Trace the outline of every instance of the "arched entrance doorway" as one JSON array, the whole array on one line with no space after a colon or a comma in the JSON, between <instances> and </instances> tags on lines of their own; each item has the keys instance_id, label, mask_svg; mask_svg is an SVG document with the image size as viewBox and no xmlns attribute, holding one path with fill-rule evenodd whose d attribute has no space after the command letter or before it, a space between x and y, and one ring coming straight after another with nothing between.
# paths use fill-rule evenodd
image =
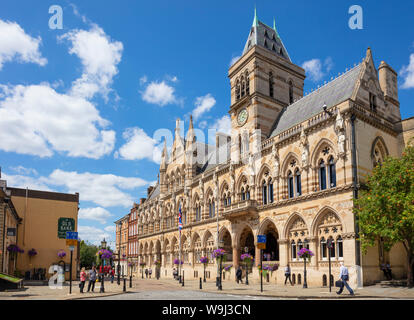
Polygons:
<instances>
[{"instance_id":1,"label":"arched entrance doorway","mask_svg":"<svg viewBox=\"0 0 414 320\"><path fill-rule=\"evenodd\" d=\"M279 238L277 230L273 222L269 221L267 221L267 222L263 227L261 232L260 233L264 235L266 235L266 249L263 250L263 260L266 261L279 261L279 247L278 240Z\"/></svg>"},{"instance_id":2,"label":"arched entrance doorway","mask_svg":"<svg viewBox=\"0 0 414 320\"><path fill-rule=\"evenodd\" d=\"M255 251L254 236L252 230L248 227L246 226L243 230L240 236L240 242L239 240L241 253L248 253L253 256L254 259L255 255Z\"/></svg>"}]
</instances>

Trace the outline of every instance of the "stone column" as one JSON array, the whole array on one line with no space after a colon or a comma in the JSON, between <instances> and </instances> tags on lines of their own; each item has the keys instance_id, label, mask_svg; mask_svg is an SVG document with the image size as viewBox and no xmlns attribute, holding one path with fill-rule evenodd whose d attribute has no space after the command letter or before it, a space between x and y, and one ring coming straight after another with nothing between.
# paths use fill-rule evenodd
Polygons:
<instances>
[{"instance_id":1,"label":"stone column","mask_svg":"<svg viewBox=\"0 0 414 320\"><path fill-rule=\"evenodd\" d=\"M316 236L309 238L309 248L314 254L314 255L311 259L311 261L308 266L317 267L318 255L319 257L318 250L318 237Z\"/></svg>"},{"instance_id":2,"label":"stone column","mask_svg":"<svg viewBox=\"0 0 414 320\"><path fill-rule=\"evenodd\" d=\"M239 250L240 248L236 245L235 244L232 248L233 254L233 266L235 270L237 269L240 264L239 259L239 254L240 250Z\"/></svg>"},{"instance_id":3,"label":"stone column","mask_svg":"<svg viewBox=\"0 0 414 320\"><path fill-rule=\"evenodd\" d=\"M256 267L260 265L260 256L261 250L257 247L257 243L255 243L255 263Z\"/></svg>"},{"instance_id":4,"label":"stone column","mask_svg":"<svg viewBox=\"0 0 414 320\"><path fill-rule=\"evenodd\" d=\"M288 242L290 242L286 239L280 239L278 240L279 246L279 256L280 270L284 270L282 269L288 264L289 260L289 249Z\"/></svg>"}]
</instances>

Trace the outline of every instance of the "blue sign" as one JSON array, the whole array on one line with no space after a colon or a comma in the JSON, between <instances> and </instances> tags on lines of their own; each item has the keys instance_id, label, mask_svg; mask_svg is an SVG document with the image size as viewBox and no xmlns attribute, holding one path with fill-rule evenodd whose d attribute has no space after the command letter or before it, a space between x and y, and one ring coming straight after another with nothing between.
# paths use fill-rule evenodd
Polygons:
<instances>
[{"instance_id":1,"label":"blue sign","mask_svg":"<svg viewBox=\"0 0 414 320\"><path fill-rule=\"evenodd\" d=\"M78 240L78 232L66 232L66 239L77 240Z\"/></svg>"},{"instance_id":2,"label":"blue sign","mask_svg":"<svg viewBox=\"0 0 414 320\"><path fill-rule=\"evenodd\" d=\"M257 243L266 243L266 235L257 235Z\"/></svg>"}]
</instances>

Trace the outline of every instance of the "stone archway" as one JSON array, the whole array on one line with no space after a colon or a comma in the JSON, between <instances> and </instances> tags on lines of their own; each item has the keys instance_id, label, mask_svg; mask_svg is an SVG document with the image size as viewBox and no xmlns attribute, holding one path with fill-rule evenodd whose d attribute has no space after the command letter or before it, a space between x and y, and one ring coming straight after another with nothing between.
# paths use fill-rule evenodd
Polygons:
<instances>
[{"instance_id":1,"label":"stone archway","mask_svg":"<svg viewBox=\"0 0 414 320\"><path fill-rule=\"evenodd\" d=\"M254 236L253 232L251 228L247 226L245 226L239 237L239 241L241 253L246 253L247 248L247 252L255 258L256 253L255 246Z\"/></svg>"},{"instance_id":2,"label":"stone archway","mask_svg":"<svg viewBox=\"0 0 414 320\"><path fill-rule=\"evenodd\" d=\"M272 221L268 220L267 220L262 227L261 230L260 234L265 235L266 235L266 249L263 250L263 260L266 261L279 261L279 245L278 241L279 239L279 235L277 229L275 225Z\"/></svg>"}]
</instances>

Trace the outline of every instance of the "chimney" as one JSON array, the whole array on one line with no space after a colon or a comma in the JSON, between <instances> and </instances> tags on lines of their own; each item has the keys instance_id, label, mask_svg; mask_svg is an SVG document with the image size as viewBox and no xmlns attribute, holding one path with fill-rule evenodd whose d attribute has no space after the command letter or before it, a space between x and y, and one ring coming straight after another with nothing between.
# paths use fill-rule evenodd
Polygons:
<instances>
[{"instance_id":1,"label":"chimney","mask_svg":"<svg viewBox=\"0 0 414 320\"><path fill-rule=\"evenodd\" d=\"M140 198L140 205L141 205L145 202L146 198Z\"/></svg>"},{"instance_id":2,"label":"chimney","mask_svg":"<svg viewBox=\"0 0 414 320\"><path fill-rule=\"evenodd\" d=\"M155 187L152 186L148 187L147 192L147 196L148 198L150 194L154 188Z\"/></svg>"}]
</instances>

